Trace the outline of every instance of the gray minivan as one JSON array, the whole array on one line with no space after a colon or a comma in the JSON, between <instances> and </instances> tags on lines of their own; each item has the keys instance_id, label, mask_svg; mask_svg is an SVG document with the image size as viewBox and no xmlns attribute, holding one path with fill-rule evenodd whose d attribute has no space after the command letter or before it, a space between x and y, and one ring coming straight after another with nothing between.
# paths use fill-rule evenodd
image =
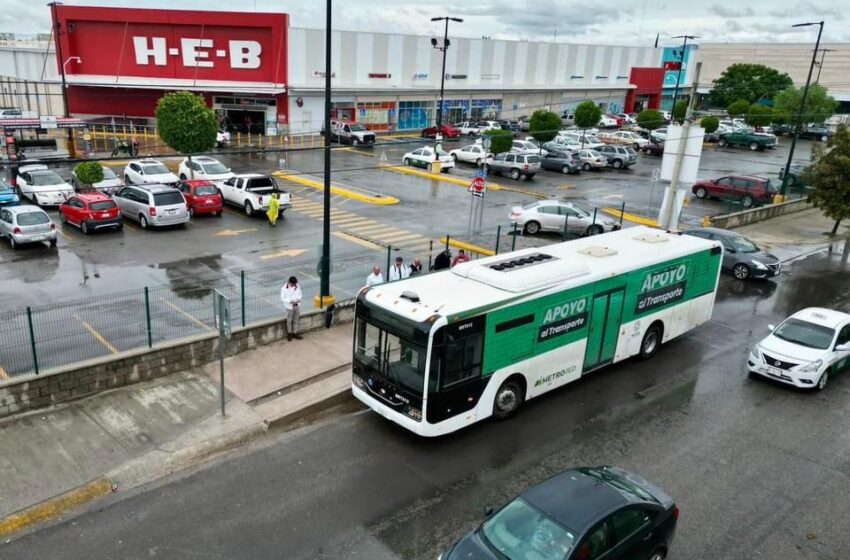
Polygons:
<instances>
[{"instance_id":1,"label":"gray minivan","mask_svg":"<svg viewBox=\"0 0 850 560\"><path fill-rule=\"evenodd\" d=\"M122 216L138 222L143 229L153 226L162 226L181 225L187 223L190 217L186 201L181 192L175 188L164 185L135 185L122 188L112 197L120 209Z\"/></svg>"}]
</instances>

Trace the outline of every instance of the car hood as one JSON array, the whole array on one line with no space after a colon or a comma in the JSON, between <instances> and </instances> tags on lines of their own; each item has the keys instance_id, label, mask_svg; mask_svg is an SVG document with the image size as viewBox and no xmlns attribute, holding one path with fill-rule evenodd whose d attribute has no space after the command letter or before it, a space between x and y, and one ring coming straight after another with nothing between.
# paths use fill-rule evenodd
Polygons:
<instances>
[{"instance_id":1,"label":"car hood","mask_svg":"<svg viewBox=\"0 0 850 560\"><path fill-rule=\"evenodd\" d=\"M443 560L498 560L498 557L491 552L474 531L461 539L448 553L443 556Z\"/></svg>"},{"instance_id":2,"label":"car hood","mask_svg":"<svg viewBox=\"0 0 850 560\"><path fill-rule=\"evenodd\" d=\"M179 181L178 177L173 173L163 173L159 174L147 174L143 175L146 181L150 182L163 183L170 183Z\"/></svg>"},{"instance_id":3,"label":"car hood","mask_svg":"<svg viewBox=\"0 0 850 560\"><path fill-rule=\"evenodd\" d=\"M803 364L809 363L823 358L825 350L816 349L786 341L771 334L761 341L758 346L761 351L768 354L772 357Z\"/></svg>"},{"instance_id":4,"label":"car hood","mask_svg":"<svg viewBox=\"0 0 850 560\"><path fill-rule=\"evenodd\" d=\"M212 181L225 181L235 176L235 173L231 172L225 172L227 173L215 174L207 174L203 175L204 179Z\"/></svg>"},{"instance_id":5,"label":"car hood","mask_svg":"<svg viewBox=\"0 0 850 560\"><path fill-rule=\"evenodd\" d=\"M742 253L741 255L746 257L753 261L757 261L761 262L765 264L779 264L779 259L774 254L768 253L764 251L759 251L755 253Z\"/></svg>"},{"instance_id":6,"label":"car hood","mask_svg":"<svg viewBox=\"0 0 850 560\"><path fill-rule=\"evenodd\" d=\"M22 189L31 192L53 192L57 191L62 192L74 192L73 187L66 183L60 183L52 185L28 185Z\"/></svg>"},{"instance_id":7,"label":"car hood","mask_svg":"<svg viewBox=\"0 0 850 560\"><path fill-rule=\"evenodd\" d=\"M15 192L11 190L6 190L8 191L0 191L0 200L7 201L12 200L16 200L17 196Z\"/></svg>"},{"instance_id":8,"label":"car hood","mask_svg":"<svg viewBox=\"0 0 850 560\"><path fill-rule=\"evenodd\" d=\"M93 185L96 189L113 188L120 187L124 185L123 181L119 178L116 178L104 180Z\"/></svg>"}]
</instances>

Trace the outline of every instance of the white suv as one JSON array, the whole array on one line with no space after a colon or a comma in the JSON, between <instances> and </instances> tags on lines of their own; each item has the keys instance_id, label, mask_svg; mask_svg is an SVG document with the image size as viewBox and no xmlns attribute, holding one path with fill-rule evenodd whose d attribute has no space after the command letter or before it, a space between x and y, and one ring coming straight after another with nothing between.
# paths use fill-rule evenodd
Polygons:
<instances>
[{"instance_id":1,"label":"white suv","mask_svg":"<svg viewBox=\"0 0 850 560\"><path fill-rule=\"evenodd\" d=\"M127 184L160 184L172 186L176 186L179 181L178 177L166 166L160 161L153 159L143 159L139 160L133 160L128 163L124 170L124 179Z\"/></svg>"},{"instance_id":2,"label":"white suv","mask_svg":"<svg viewBox=\"0 0 850 560\"><path fill-rule=\"evenodd\" d=\"M191 179L218 182L225 181L236 175L232 171L218 160L208 156L195 156L189 163L189 158L184 158L179 165L178 173L181 180Z\"/></svg>"}]
</instances>

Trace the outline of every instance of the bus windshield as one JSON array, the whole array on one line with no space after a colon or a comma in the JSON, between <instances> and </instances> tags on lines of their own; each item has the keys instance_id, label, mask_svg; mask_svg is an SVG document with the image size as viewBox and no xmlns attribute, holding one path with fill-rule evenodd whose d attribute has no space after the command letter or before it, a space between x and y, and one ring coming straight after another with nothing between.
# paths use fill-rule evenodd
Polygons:
<instances>
[{"instance_id":1,"label":"bus windshield","mask_svg":"<svg viewBox=\"0 0 850 560\"><path fill-rule=\"evenodd\" d=\"M422 346L359 318L356 323L355 344L355 357L384 380L406 391L422 396L424 387L426 348Z\"/></svg>"}]
</instances>

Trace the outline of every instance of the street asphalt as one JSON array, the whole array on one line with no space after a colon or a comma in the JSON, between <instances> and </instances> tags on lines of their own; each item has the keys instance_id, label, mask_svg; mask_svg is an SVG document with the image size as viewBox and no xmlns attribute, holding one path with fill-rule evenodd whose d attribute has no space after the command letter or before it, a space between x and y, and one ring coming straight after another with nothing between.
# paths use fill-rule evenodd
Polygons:
<instances>
[{"instance_id":1,"label":"street asphalt","mask_svg":"<svg viewBox=\"0 0 850 560\"><path fill-rule=\"evenodd\" d=\"M63 558L108 559L191 558L431 560L481 521L484 507L500 505L522 490L559 471L577 465L613 464L635 469L668 490L682 509L670 558L696 560L761 558L843 560L850 556L850 452L850 376L835 377L823 393L806 393L747 377L744 363L749 348L767 333L767 326L803 307L817 305L847 310L850 300L846 255L821 252L790 263L776 281L743 283L723 276L712 321L667 345L649 362L630 361L603 369L570 386L528 403L515 418L505 422L485 422L445 438L419 439L368 411L344 414L295 431L270 434L259 449L225 455L193 471L129 493L113 495L78 516L0 545L2 559Z\"/></svg>"}]
</instances>

